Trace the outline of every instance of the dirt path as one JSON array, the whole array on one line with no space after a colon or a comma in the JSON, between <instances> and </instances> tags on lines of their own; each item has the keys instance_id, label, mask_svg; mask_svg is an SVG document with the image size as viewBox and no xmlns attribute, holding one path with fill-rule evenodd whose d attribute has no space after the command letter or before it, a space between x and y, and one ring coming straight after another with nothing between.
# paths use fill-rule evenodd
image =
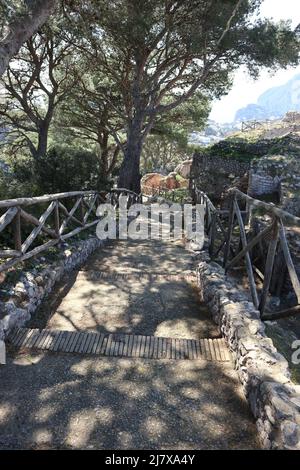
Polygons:
<instances>
[{"instance_id":1,"label":"dirt path","mask_svg":"<svg viewBox=\"0 0 300 470\"><path fill-rule=\"evenodd\" d=\"M0 448L68 448L123 449L129 448L160 449L252 449L258 447L255 426L231 363L217 363L200 360L173 361L167 360L125 359L83 356L72 354L31 352L27 350L17 352L10 350L8 365L0 368ZM220 336L206 308L200 304L195 283L192 256L178 243L150 242L124 242L113 243L94 254L80 270L65 278L31 322L32 327L137 334L197 339Z\"/></svg>"}]
</instances>

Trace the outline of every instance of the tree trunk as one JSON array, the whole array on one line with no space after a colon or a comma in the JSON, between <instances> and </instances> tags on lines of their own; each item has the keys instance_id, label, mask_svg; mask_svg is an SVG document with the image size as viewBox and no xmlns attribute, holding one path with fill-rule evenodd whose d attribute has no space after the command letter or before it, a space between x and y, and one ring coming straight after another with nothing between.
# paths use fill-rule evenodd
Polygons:
<instances>
[{"instance_id":1,"label":"tree trunk","mask_svg":"<svg viewBox=\"0 0 300 470\"><path fill-rule=\"evenodd\" d=\"M29 10L27 14L14 19L8 26L8 32L5 37L0 39L0 77L2 76L6 69L11 58L15 56L25 41L29 39L47 20L53 11L57 0L35 0L30 3Z\"/></svg>"},{"instance_id":2,"label":"tree trunk","mask_svg":"<svg viewBox=\"0 0 300 470\"><path fill-rule=\"evenodd\" d=\"M140 174L140 161L142 149L143 142L142 129L142 119L140 118L135 120L129 128L127 134L127 142L126 149L124 153L124 158L120 170L118 185L121 188L125 188L133 191L139 194L141 189L140 184L141 175Z\"/></svg>"},{"instance_id":3,"label":"tree trunk","mask_svg":"<svg viewBox=\"0 0 300 470\"><path fill-rule=\"evenodd\" d=\"M98 140L100 148L101 155L100 158L100 170L105 180L107 178L108 174L108 133L104 132L103 133L103 134L98 135Z\"/></svg>"},{"instance_id":4,"label":"tree trunk","mask_svg":"<svg viewBox=\"0 0 300 470\"><path fill-rule=\"evenodd\" d=\"M42 157L47 153L48 138L49 126L47 125L45 125L40 128L38 136L38 145L36 154L36 158L38 159Z\"/></svg>"}]
</instances>

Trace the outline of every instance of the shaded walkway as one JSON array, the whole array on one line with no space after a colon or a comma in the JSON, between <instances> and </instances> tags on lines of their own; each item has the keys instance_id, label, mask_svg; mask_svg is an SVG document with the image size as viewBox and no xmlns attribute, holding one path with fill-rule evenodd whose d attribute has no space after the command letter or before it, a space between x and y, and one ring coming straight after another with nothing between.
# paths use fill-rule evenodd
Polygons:
<instances>
[{"instance_id":1,"label":"shaded walkway","mask_svg":"<svg viewBox=\"0 0 300 470\"><path fill-rule=\"evenodd\" d=\"M0 368L0 448L145 449L257 449L256 429L232 364L196 360L186 361L90 357L71 354L36 352L26 350L16 351L10 349L7 366ZM194 339L219 336L218 330L211 320L207 309L199 303L198 294L192 277L181 277L193 273L193 261L190 254L179 244L118 242L96 252L81 270L65 279L40 310L29 326L69 330L86 330L104 333L131 333ZM104 277L99 276L99 271L107 273Z\"/></svg>"},{"instance_id":2,"label":"shaded walkway","mask_svg":"<svg viewBox=\"0 0 300 470\"><path fill-rule=\"evenodd\" d=\"M206 306L200 305L192 256L180 243L168 243L160 241L119 241L111 244L90 257L87 263L73 276L66 276L58 287L58 292L62 291L63 298L57 299L57 292L51 295L48 302L41 308L29 325L33 327L67 330L89 330L104 333L135 333L135 334L194 339L212 337L219 337L219 330L211 319Z\"/></svg>"}]
</instances>

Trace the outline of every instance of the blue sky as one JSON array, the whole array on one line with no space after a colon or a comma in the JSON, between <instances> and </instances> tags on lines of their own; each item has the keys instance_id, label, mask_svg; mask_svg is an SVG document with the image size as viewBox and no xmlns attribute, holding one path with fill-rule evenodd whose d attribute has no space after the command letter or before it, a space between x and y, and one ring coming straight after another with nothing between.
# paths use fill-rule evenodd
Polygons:
<instances>
[{"instance_id":1,"label":"blue sky","mask_svg":"<svg viewBox=\"0 0 300 470\"><path fill-rule=\"evenodd\" d=\"M212 112L210 117L218 122L229 122L233 121L236 111L240 108L245 106L250 103L255 103L260 94L270 87L277 86L285 83L295 75L300 72L300 65L296 68L291 68L277 72L272 77L267 71L262 71L259 79L255 81L251 79L245 71L241 69L236 73L234 81L234 86L229 94L213 104ZM261 15L265 17L269 17L275 20L284 19L291 19L294 27L300 24L300 0L265 0L262 5L261 10Z\"/></svg>"}]
</instances>

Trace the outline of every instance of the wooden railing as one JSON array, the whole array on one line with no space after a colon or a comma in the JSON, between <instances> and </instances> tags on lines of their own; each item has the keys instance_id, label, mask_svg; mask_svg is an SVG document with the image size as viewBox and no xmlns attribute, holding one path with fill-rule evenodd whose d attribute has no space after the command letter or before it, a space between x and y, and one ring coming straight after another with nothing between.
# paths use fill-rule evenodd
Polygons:
<instances>
[{"instance_id":1,"label":"wooden railing","mask_svg":"<svg viewBox=\"0 0 300 470\"><path fill-rule=\"evenodd\" d=\"M142 195L126 189L124 188L113 188L111 190L107 196L106 201L110 203L113 207L117 208L119 207L119 203L120 197L126 197L127 199L126 203L127 207L127 209L129 209L131 205L137 203L141 203L142 201Z\"/></svg>"},{"instance_id":2,"label":"wooden railing","mask_svg":"<svg viewBox=\"0 0 300 470\"><path fill-rule=\"evenodd\" d=\"M236 189L231 189L230 194L231 199L228 229L226 244L226 249L224 255L224 266L227 271L244 258L246 263L247 275L252 298L254 304L260 311L263 319L274 318L274 315L266 317L264 314L272 277L275 259L280 248L283 254L283 259L290 277L291 284L296 295L298 304L296 307L278 313L277 316L285 316L293 313L299 310L300 300L300 283L298 277L292 258L287 239L286 234L285 226L289 226L293 231L293 228L300 227L300 218L296 217L289 213L273 205L254 199L247 195ZM268 242L268 248L264 270L261 276L263 283L259 297L255 281L253 265L251 258L251 252L256 245L267 238ZM268 215L270 219L264 228L249 241L247 239L245 224L239 206L239 201L243 201L247 208L246 218L250 221L254 211L258 210ZM240 249L230 261L229 257L233 231L237 222L240 234Z\"/></svg>"},{"instance_id":3,"label":"wooden railing","mask_svg":"<svg viewBox=\"0 0 300 470\"><path fill-rule=\"evenodd\" d=\"M264 320L273 319L277 317L282 318L294 314L300 310L300 284L288 244L285 227L289 227L290 231L300 226L300 219L285 211L271 204L252 198L236 189L230 190L230 205L227 211L216 209L206 194L195 188L196 202L205 205L205 230L208 237L210 254L212 258L217 258L219 254L222 254L224 266L226 273L244 259L252 301ZM281 252L283 261L282 272L286 269L289 274L292 287L296 295L298 306L274 313L265 313L267 300L269 294L275 259L279 252ZM269 215L269 219L262 229L248 240L247 228L250 224L251 219L257 210L261 213ZM263 240L267 241L266 261L262 272L256 268L251 254L256 245L261 244ZM258 272L262 286L258 291L255 276ZM241 210L240 205L241 201L244 205L246 210ZM216 250L216 243L220 244Z\"/></svg>"},{"instance_id":4,"label":"wooden railing","mask_svg":"<svg viewBox=\"0 0 300 470\"><path fill-rule=\"evenodd\" d=\"M34 197L5 200L0 201L0 244L0 273L23 261L35 256L48 249L92 227L100 221L96 214L98 204L112 202L117 208L120 195L127 195L129 207L133 202L138 201L140 197L134 193L125 189L113 189L110 193L106 194L93 191L79 191ZM36 214L42 211L41 216Z\"/></svg>"},{"instance_id":5,"label":"wooden railing","mask_svg":"<svg viewBox=\"0 0 300 470\"><path fill-rule=\"evenodd\" d=\"M226 217L228 218L229 211L217 209L209 198L206 193L194 187L194 195L196 204L201 204L205 206L205 210L204 227L205 231L208 236L209 244L209 253L212 258L216 258L224 248L226 241L227 228L226 223Z\"/></svg>"}]
</instances>

